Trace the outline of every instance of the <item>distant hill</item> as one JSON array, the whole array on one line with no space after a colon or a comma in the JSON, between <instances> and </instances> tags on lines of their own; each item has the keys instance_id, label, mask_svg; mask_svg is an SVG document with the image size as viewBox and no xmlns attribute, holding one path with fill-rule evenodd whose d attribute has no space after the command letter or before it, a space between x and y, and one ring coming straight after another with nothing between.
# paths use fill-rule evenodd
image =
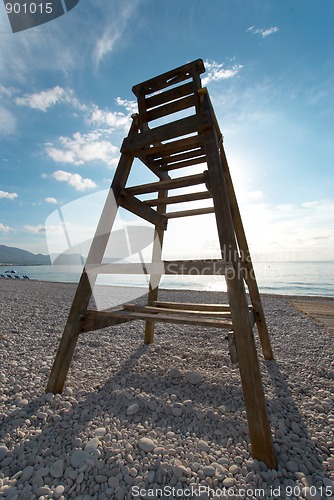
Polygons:
<instances>
[{"instance_id":1,"label":"distant hill","mask_svg":"<svg viewBox=\"0 0 334 500\"><path fill-rule=\"evenodd\" d=\"M34 254L28 251L24 250L14 247L9 247L5 245L0 245L0 264L11 265L21 265L25 266L32 265L50 265L51 263L49 255L38 254Z\"/></svg>"}]
</instances>

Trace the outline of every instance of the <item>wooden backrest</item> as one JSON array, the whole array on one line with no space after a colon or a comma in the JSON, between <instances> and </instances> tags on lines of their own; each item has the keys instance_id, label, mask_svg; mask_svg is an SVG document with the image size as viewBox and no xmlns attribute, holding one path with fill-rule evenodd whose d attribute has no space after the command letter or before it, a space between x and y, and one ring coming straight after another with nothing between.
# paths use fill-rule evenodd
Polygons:
<instances>
[{"instance_id":1,"label":"wooden backrest","mask_svg":"<svg viewBox=\"0 0 334 500\"><path fill-rule=\"evenodd\" d=\"M201 87L201 80L200 75L205 72L203 61L198 59L146 81L132 87L132 91L136 96L138 101L139 117L139 126L141 131L145 131L149 128L148 124L153 121L189 108L194 107L196 112L199 108L199 98L198 91Z\"/></svg>"}]
</instances>

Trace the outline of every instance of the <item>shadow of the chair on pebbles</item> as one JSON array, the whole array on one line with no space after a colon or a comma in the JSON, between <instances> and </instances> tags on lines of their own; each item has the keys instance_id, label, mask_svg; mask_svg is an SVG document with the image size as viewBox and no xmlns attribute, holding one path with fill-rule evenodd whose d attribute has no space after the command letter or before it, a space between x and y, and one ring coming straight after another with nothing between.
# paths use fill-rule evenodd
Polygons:
<instances>
[{"instance_id":1,"label":"shadow of the chair on pebbles","mask_svg":"<svg viewBox=\"0 0 334 500\"><path fill-rule=\"evenodd\" d=\"M302 492L304 498L319 499L333 495L331 480L326 477L326 469L323 464L328 457L317 437L310 435L304 419L292 394L287 381L280 368L281 362L271 361L266 363L267 371L274 392L268 407L270 419L274 434L275 448L277 453L278 471L282 478L282 483L287 492ZM301 396L307 398L307 390L302 390Z\"/></svg>"}]
</instances>

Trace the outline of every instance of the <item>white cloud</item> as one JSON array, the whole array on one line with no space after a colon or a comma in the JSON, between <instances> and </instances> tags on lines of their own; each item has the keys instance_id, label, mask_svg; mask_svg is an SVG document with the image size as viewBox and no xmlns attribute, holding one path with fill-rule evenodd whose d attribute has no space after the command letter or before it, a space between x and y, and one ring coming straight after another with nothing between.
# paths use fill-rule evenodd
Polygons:
<instances>
[{"instance_id":1,"label":"white cloud","mask_svg":"<svg viewBox=\"0 0 334 500\"><path fill-rule=\"evenodd\" d=\"M16 120L13 114L5 108L2 106L0 106L0 134L4 135L8 135L14 133L16 128Z\"/></svg>"},{"instance_id":2,"label":"white cloud","mask_svg":"<svg viewBox=\"0 0 334 500\"><path fill-rule=\"evenodd\" d=\"M70 186L74 187L78 191L85 191L89 189L97 187L96 183L90 179L87 178L85 179L78 174L74 174L61 170L53 172L52 177L59 182L67 182Z\"/></svg>"},{"instance_id":3,"label":"white cloud","mask_svg":"<svg viewBox=\"0 0 334 500\"><path fill-rule=\"evenodd\" d=\"M130 114L138 113L138 108L137 101L133 100L128 100L120 98L122 97L117 97L115 100L116 104L125 108L128 112Z\"/></svg>"},{"instance_id":4,"label":"white cloud","mask_svg":"<svg viewBox=\"0 0 334 500\"><path fill-rule=\"evenodd\" d=\"M17 193L11 193L3 191L0 191L0 199L7 199L12 200L18 197Z\"/></svg>"},{"instance_id":5,"label":"white cloud","mask_svg":"<svg viewBox=\"0 0 334 500\"><path fill-rule=\"evenodd\" d=\"M271 26L273 27L262 29L264 28L255 28L254 26L250 26L252 27L247 28L246 32L248 32L254 35L259 35L265 38L270 35L280 30L279 29L277 26Z\"/></svg>"},{"instance_id":6,"label":"white cloud","mask_svg":"<svg viewBox=\"0 0 334 500\"><path fill-rule=\"evenodd\" d=\"M59 86L56 86L52 88L38 92L40 93L27 94L22 97L18 97L15 101L17 105L25 106L45 112L47 111L47 109L61 102L70 103L73 107L81 109L85 109L86 107L80 104L78 100L73 96L73 91L69 89L65 89Z\"/></svg>"},{"instance_id":7,"label":"white cloud","mask_svg":"<svg viewBox=\"0 0 334 500\"><path fill-rule=\"evenodd\" d=\"M92 124L100 126L105 125L112 129L123 128L128 128L130 124L130 117L120 112L114 112L107 110L101 110L98 106L94 105L91 111L91 115L88 121Z\"/></svg>"},{"instance_id":8,"label":"white cloud","mask_svg":"<svg viewBox=\"0 0 334 500\"><path fill-rule=\"evenodd\" d=\"M55 147L51 144L46 144L46 151L50 158L59 163L66 163L76 165L82 165L88 162L100 161L111 167L115 166L117 164L119 153L119 149L111 144L109 141L102 139L102 133L94 130L93 132L86 134L75 133L72 138L64 137L60 137L59 140L61 147Z\"/></svg>"},{"instance_id":9,"label":"white cloud","mask_svg":"<svg viewBox=\"0 0 334 500\"><path fill-rule=\"evenodd\" d=\"M104 17L107 21L100 31L102 33L96 41L92 54L95 65L98 66L107 55L114 51L117 42L125 39L124 35L126 30L129 28L129 23L137 6L138 2L139 1L133 0L130 2L119 1L119 3L115 2L110 3L109 11L106 3L103 1ZM131 36L130 32L127 37Z\"/></svg>"},{"instance_id":10,"label":"white cloud","mask_svg":"<svg viewBox=\"0 0 334 500\"><path fill-rule=\"evenodd\" d=\"M0 232L5 233L3 234L7 234L11 231L14 231L14 229L10 227L5 225L2 223L0 223Z\"/></svg>"},{"instance_id":11,"label":"white cloud","mask_svg":"<svg viewBox=\"0 0 334 500\"><path fill-rule=\"evenodd\" d=\"M238 65L236 64L229 68L224 68L224 63L219 63L215 61L205 61L206 74L201 81L204 86L213 81L217 81L231 78L237 75L239 71L243 68L243 65Z\"/></svg>"},{"instance_id":12,"label":"white cloud","mask_svg":"<svg viewBox=\"0 0 334 500\"><path fill-rule=\"evenodd\" d=\"M54 197L48 197L44 199L45 202L53 204L58 204L57 198L56 200Z\"/></svg>"},{"instance_id":13,"label":"white cloud","mask_svg":"<svg viewBox=\"0 0 334 500\"><path fill-rule=\"evenodd\" d=\"M26 232L33 234L38 234L45 233L45 227L42 225L33 226L31 225L24 225L23 227Z\"/></svg>"}]
</instances>

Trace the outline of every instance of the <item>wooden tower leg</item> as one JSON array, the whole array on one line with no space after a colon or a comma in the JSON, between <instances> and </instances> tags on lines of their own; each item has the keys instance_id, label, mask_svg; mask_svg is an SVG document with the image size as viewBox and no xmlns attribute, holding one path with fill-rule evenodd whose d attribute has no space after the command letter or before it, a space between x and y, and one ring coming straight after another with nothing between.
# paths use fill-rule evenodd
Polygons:
<instances>
[{"instance_id":1,"label":"wooden tower leg","mask_svg":"<svg viewBox=\"0 0 334 500\"><path fill-rule=\"evenodd\" d=\"M126 182L133 162L133 156L129 155L122 155L119 162L112 185L109 191L101 217L87 258L86 265L81 276L64 331L49 378L46 390L48 392L61 393L63 388L80 332L80 318L86 311L92 295L92 289L95 283L96 277L93 271L86 271L86 267L92 264L96 265L102 262L105 251L117 212L118 204L120 193Z\"/></svg>"},{"instance_id":2,"label":"wooden tower leg","mask_svg":"<svg viewBox=\"0 0 334 500\"><path fill-rule=\"evenodd\" d=\"M227 161L224 149L221 144L220 149L220 155L223 168L228 196L231 208L231 212L235 231L241 256L241 262L244 269L244 278L247 284L256 322L264 358L268 360L274 359L272 348L263 310L262 302L260 296L253 266L247 241L240 213Z\"/></svg>"},{"instance_id":3,"label":"wooden tower leg","mask_svg":"<svg viewBox=\"0 0 334 500\"><path fill-rule=\"evenodd\" d=\"M162 248L164 235L164 231L161 227L155 226L154 242L153 246L152 261L153 263L161 261L162 257ZM158 288L161 276L153 275L150 279L148 298L148 305L152 305L156 301L158 300ZM155 325L154 321L146 321L144 342L147 344L153 343ZM158 192L158 200L162 198L167 197L168 193L166 189ZM166 209L166 204L160 205L160 203L157 207L157 213L164 213Z\"/></svg>"},{"instance_id":4,"label":"wooden tower leg","mask_svg":"<svg viewBox=\"0 0 334 500\"><path fill-rule=\"evenodd\" d=\"M226 274L227 288L238 357L241 380L247 416L253 456L267 464L270 469L276 467L276 460L261 378L261 374L251 325L243 279L230 208L222 166L220 159L216 134L212 131L207 133L203 136L208 165L209 179L215 210L218 232L223 258L232 256L232 263L228 266Z\"/></svg>"}]
</instances>

